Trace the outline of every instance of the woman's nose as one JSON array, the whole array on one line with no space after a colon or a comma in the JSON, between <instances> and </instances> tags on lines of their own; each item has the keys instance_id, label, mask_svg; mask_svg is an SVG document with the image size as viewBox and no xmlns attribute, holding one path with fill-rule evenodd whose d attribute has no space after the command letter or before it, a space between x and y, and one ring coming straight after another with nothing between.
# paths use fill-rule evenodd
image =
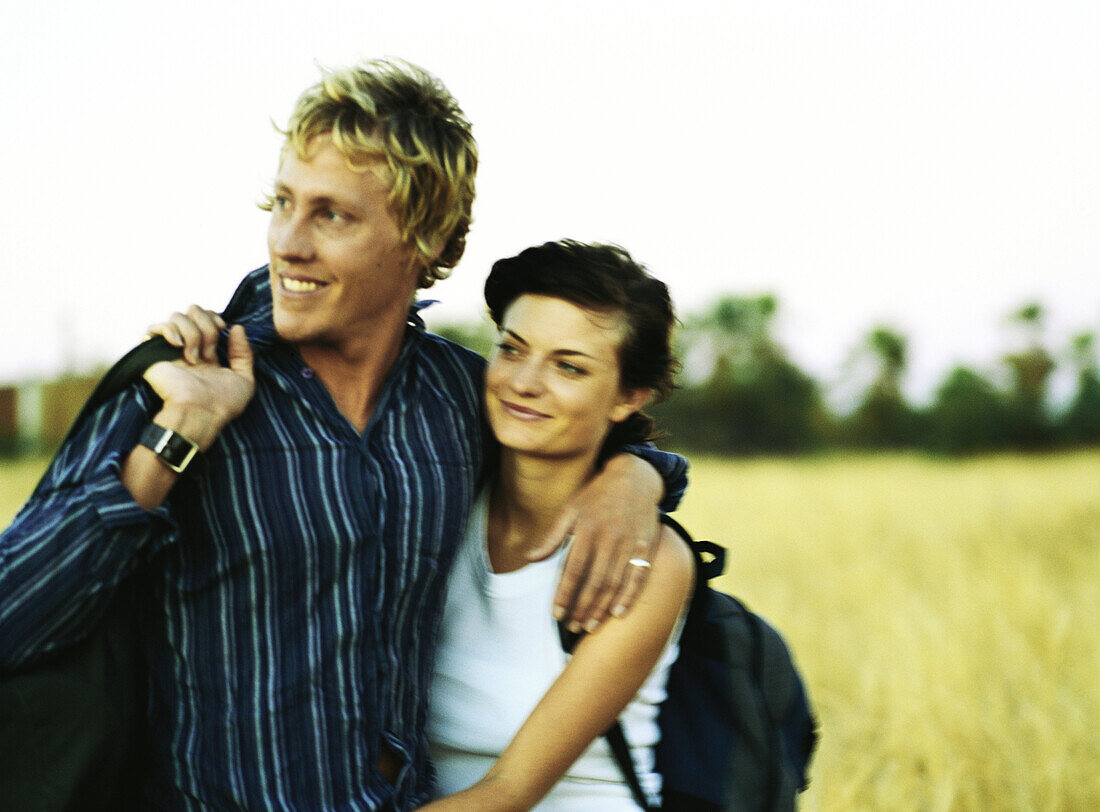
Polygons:
<instances>
[{"instance_id":1,"label":"woman's nose","mask_svg":"<svg viewBox=\"0 0 1100 812\"><path fill-rule=\"evenodd\" d=\"M510 382L513 389L518 393L534 395L542 391L542 372L539 364L534 359L529 359L516 366Z\"/></svg>"}]
</instances>

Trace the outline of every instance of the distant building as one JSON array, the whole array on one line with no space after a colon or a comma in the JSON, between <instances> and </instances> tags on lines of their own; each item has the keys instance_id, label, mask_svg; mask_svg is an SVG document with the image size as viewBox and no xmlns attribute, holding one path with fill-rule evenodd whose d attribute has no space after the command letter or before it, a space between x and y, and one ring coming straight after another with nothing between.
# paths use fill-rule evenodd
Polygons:
<instances>
[{"instance_id":1,"label":"distant building","mask_svg":"<svg viewBox=\"0 0 1100 812\"><path fill-rule=\"evenodd\" d=\"M0 453L13 453L19 449L19 430L17 408L17 389L13 386L2 386L0 390Z\"/></svg>"},{"instance_id":2,"label":"distant building","mask_svg":"<svg viewBox=\"0 0 1100 812\"><path fill-rule=\"evenodd\" d=\"M52 452L60 445L73 421L100 379L103 372L85 375L66 375L51 381L32 381L0 387L0 453L10 454L24 452Z\"/></svg>"}]
</instances>

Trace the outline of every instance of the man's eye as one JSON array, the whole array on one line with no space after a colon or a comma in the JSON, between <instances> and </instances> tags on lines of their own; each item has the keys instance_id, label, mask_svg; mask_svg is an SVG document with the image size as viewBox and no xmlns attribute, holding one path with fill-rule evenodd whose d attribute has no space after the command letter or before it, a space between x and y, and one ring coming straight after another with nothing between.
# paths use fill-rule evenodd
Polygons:
<instances>
[{"instance_id":1,"label":"man's eye","mask_svg":"<svg viewBox=\"0 0 1100 812\"><path fill-rule=\"evenodd\" d=\"M326 221L331 222L338 222L344 220L343 215L339 212L331 209L324 212L324 217Z\"/></svg>"},{"instance_id":2,"label":"man's eye","mask_svg":"<svg viewBox=\"0 0 1100 812\"><path fill-rule=\"evenodd\" d=\"M278 210L285 210L289 205L289 200L285 196L279 195L274 196L274 208Z\"/></svg>"}]
</instances>

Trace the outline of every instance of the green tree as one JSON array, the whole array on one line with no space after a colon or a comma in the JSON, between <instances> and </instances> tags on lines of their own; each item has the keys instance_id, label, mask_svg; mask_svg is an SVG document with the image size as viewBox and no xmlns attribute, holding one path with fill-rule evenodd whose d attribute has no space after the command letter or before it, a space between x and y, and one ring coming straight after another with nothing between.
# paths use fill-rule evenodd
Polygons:
<instances>
[{"instance_id":1,"label":"green tree","mask_svg":"<svg viewBox=\"0 0 1100 812\"><path fill-rule=\"evenodd\" d=\"M686 323L686 352L702 343L711 350L714 364L705 382L685 390L652 411L677 445L720 453L776 453L806 450L818 443L826 417L816 382L791 363L772 335L773 319L779 307L774 295L751 297L723 297L705 314Z\"/></svg>"},{"instance_id":2,"label":"green tree","mask_svg":"<svg viewBox=\"0 0 1100 812\"><path fill-rule=\"evenodd\" d=\"M870 360L875 366L874 378L859 405L846 422L845 433L848 439L858 445L877 447L899 447L911 444L916 440L918 429L918 416L906 401L902 393L901 384L907 364L907 340L903 335L887 327L878 326L869 333L862 344L859 355Z\"/></svg>"},{"instance_id":3,"label":"green tree","mask_svg":"<svg viewBox=\"0 0 1100 812\"><path fill-rule=\"evenodd\" d=\"M1039 303L1028 303L1009 318L1023 330L1026 343L1021 351L1004 356L1012 376L1012 387L1007 400L1006 428L1013 445L1031 449L1049 446L1053 440L1053 428L1045 407L1047 384L1055 366L1050 356L1042 345L1045 311Z\"/></svg>"},{"instance_id":4,"label":"green tree","mask_svg":"<svg viewBox=\"0 0 1100 812\"><path fill-rule=\"evenodd\" d=\"M997 389L987 380L972 370L959 366L949 373L937 391L934 402L929 412L929 445L935 450L952 454L966 454L1003 447L1007 438L1005 427L1006 415L1005 403Z\"/></svg>"},{"instance_id":5,"label":"green tree","mask_svg":"<svg viewBox=\"0 0 1100 812\"><path fill-rule=\"evenodd\" d=\"M1076 393L1061 422L1063 433L1070 442L1093 444L1100 443L1100 374L1098 370L1095 334L1089 333L1081 333L1073 338L1071 349L1071 356L1078 373L1078 384Z\"/></svg>"}]
</instances>

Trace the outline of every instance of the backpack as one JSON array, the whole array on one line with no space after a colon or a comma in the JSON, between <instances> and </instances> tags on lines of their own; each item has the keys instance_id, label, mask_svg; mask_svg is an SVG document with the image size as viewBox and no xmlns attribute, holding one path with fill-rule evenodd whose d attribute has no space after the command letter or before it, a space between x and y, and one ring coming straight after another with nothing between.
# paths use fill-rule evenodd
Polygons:
<instances>
[{"instance_id":1,"label":"backpack","mask_svg":"<svg viewBox=\"0 0 1100 812\"><path fill-rule=\"evenodd\" d=\"M713 812L794 810L797 794L808 786L807 768L817 741L817 727L805 685L780 634L739 600L706 585L724 570L725 549L709 541L695 541L679 523L665 515L660 518L690 545L697 565L696 584L682 634L678 658L670 669L666 698L657 716L662 738L656 748L656 768L663 778L662 810L680 812ZM639 783L621 725L618 721L604 735L640 809L652 810ZM563 649L571 651L578 638L559 623Z\"/></svg>"}]
</instances>

